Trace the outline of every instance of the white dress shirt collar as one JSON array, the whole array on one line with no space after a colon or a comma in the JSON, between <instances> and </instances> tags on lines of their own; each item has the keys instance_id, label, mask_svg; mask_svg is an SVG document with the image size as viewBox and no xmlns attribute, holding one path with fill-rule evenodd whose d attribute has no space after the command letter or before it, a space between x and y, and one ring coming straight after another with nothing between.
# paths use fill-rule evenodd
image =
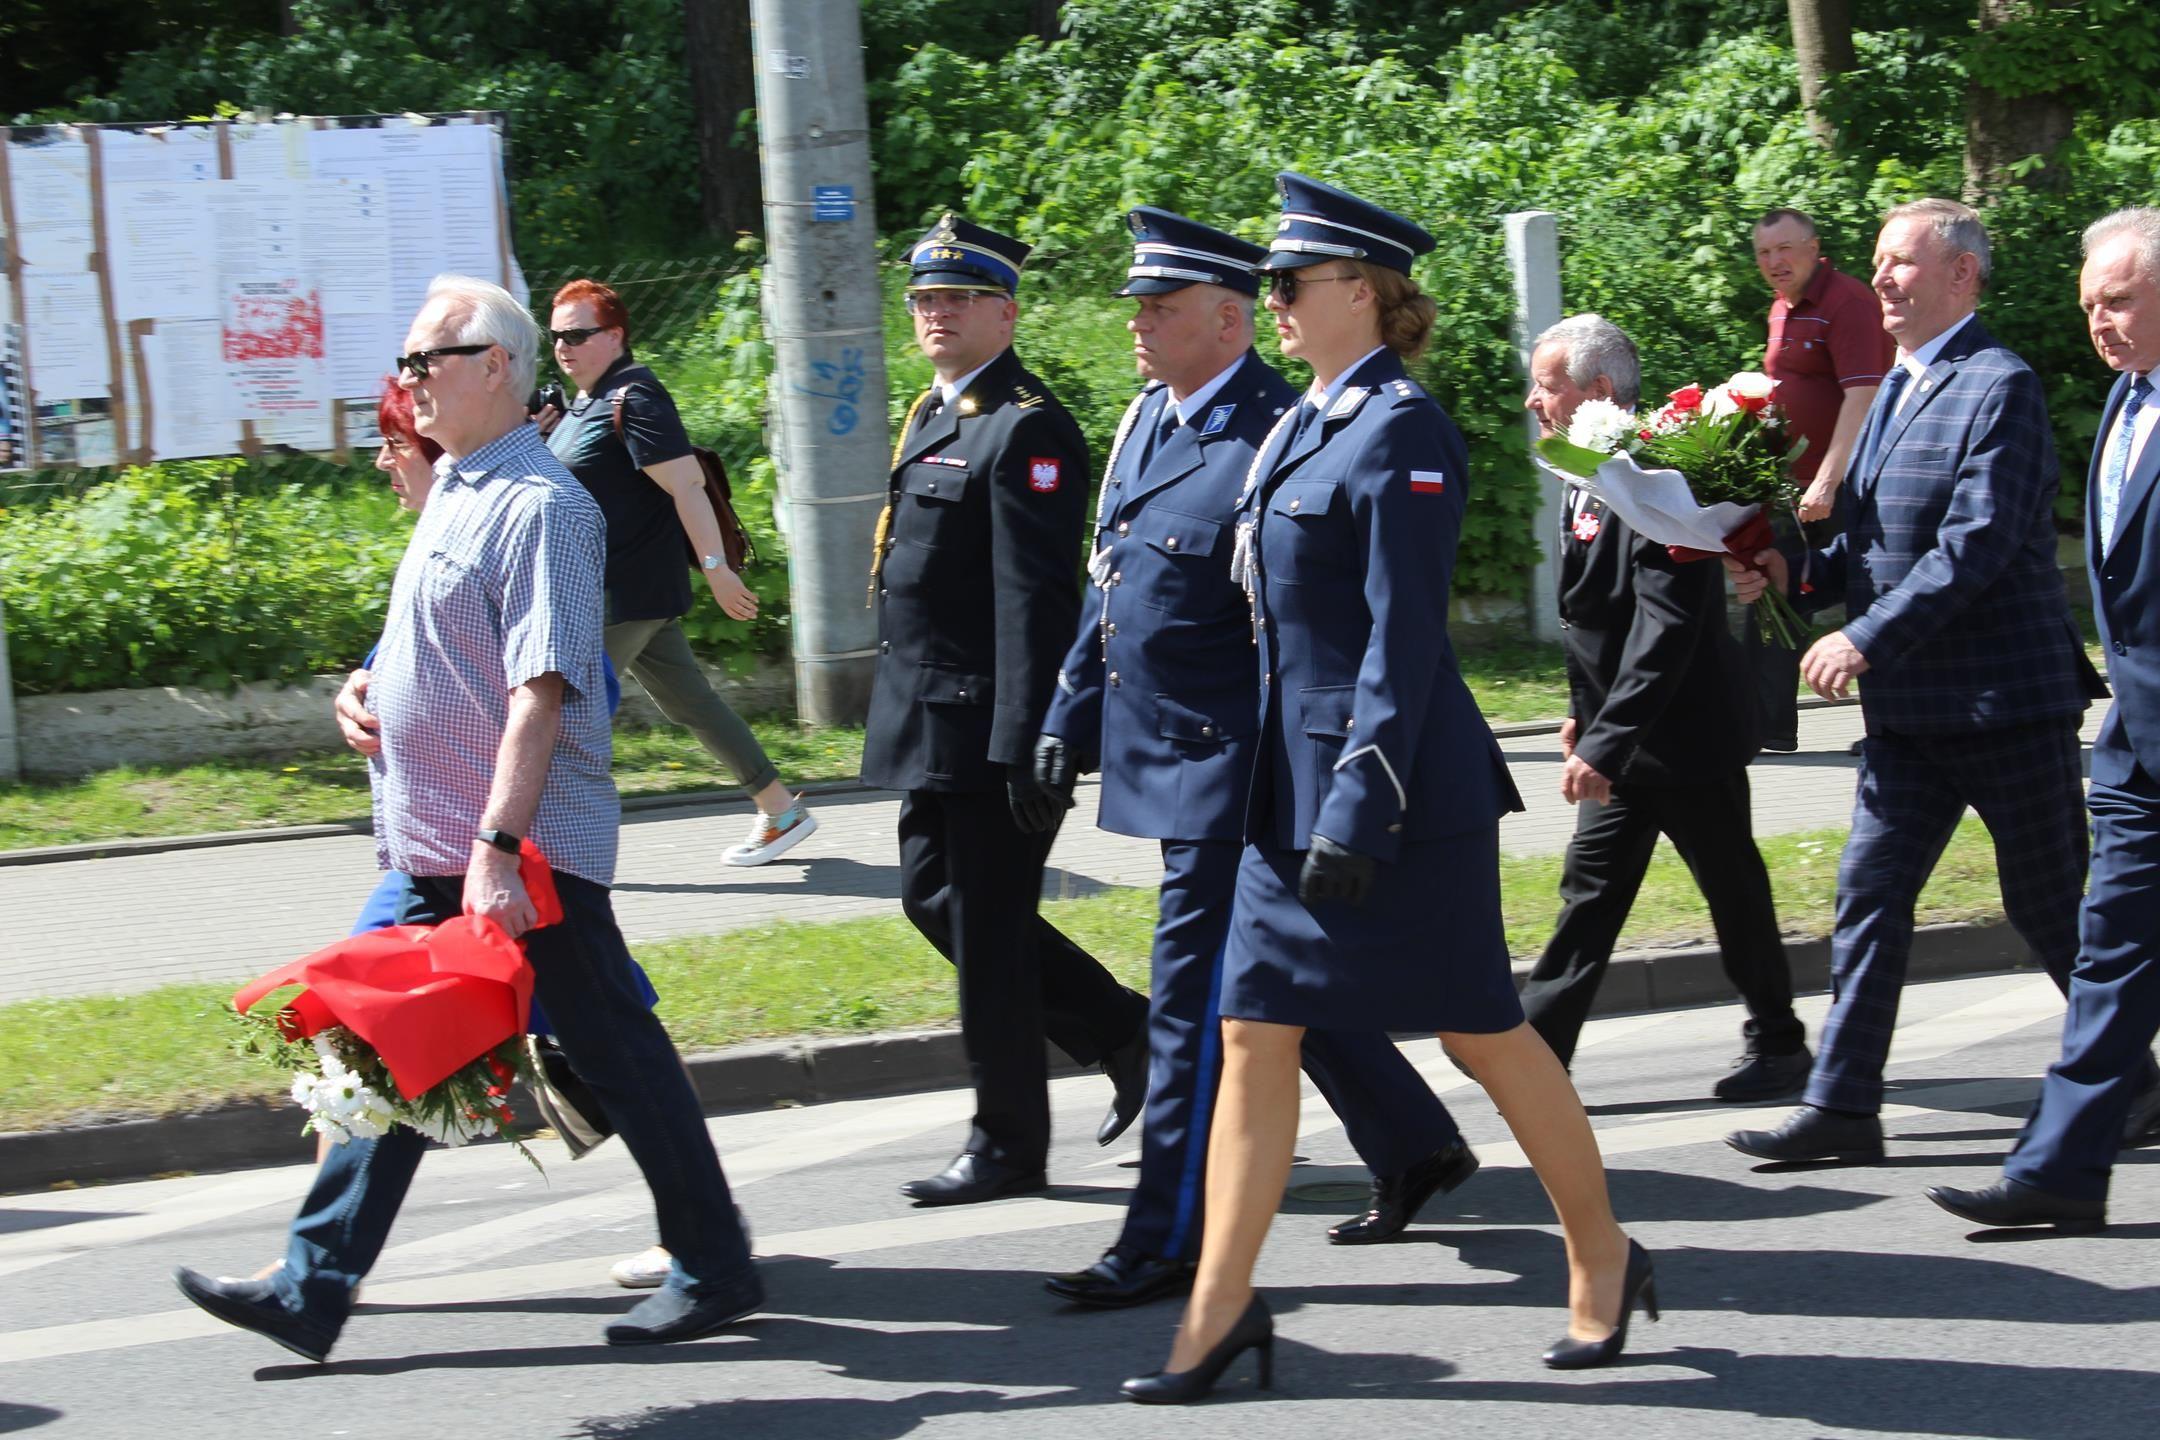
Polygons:
<instances>
[{"instance_id":1,"label":"white dress shirt collar","mask_svg":"<svg viewBox=\"0 0 2160 1440\"><path fill-rule=\"evenodd\" d=\"M1367 352L1343 370L1330 385L1323 388L1316 383L1308 390L1307 398L1324 416L1332 402L1344 389L1348 378L1359 370L1375 356L1381 354L1387 347L1383 344Z\"/></svg>"},{"instance_id":2,"label":"white dress shirt collar","mask_svg":"<svg viewBox=\"0 0 2160 1440\"><path fill-rule=\"evenodd\" d=\"M940 382L937 387L939 394L941 408L951 408L979 375L997 359L994 355L991 360L951 382Z\"/></svg>"},{"instance_id":3,"label":"white dress shirt collar","mask_svg":"<svg viewBox=\"0 0 2160 1440\"><path fill-rule=\"evenodd\" d=\"M1204 414L1206 407L1218 392L1223 389L1244 362L1245 357L1241 355L1227 367L1183 399L1172 398L1182 424L1193 424L1196 416Z\"/></svg>"}]
</instances>

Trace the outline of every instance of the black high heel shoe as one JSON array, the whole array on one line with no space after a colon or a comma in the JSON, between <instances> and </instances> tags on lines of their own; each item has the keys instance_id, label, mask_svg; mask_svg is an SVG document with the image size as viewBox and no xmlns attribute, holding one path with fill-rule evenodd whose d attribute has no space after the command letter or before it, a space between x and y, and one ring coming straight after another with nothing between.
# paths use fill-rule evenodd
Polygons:
<instances>
[{"instance_id":1,"label":"black high heel shoe","mask_svg":"<svg viewBox=\"0 0 2160 1440\"><path fill-rule=\"evenodd\" d=\"M1162 1371L1125 1380L1120 1390L1127 1399L1144 1404L1188 1404L1206 1396L1237 1356L1249 1348L1257 1352L1259 1389L1272 1389L1272 1347L1274 1336L1271 1312L1257 1293L1231 1330L1192 1368L1178 1372Z\"/></svg>"},{"instance_id":2,"label":"black high heel shoe","mask_svg":"<svg viewBox=\"0 0 2160 1440\"><path fill-rule=\"evenodd\" d=\"M1625 1347L1630 1315L1639 1301L1649 1320L1655 1323L1660 1319L1652 1263L1648 1255L1637 1242L1630 1239L1623 1288L1621 1312L1613 1332L1602 1340L1591 1341L1563 1338L1543 1355L1543 1362L1548 1368L1561 1369L1594 1368L1610 1364L1621 1355Z\"/></svg>"}]
</instances>

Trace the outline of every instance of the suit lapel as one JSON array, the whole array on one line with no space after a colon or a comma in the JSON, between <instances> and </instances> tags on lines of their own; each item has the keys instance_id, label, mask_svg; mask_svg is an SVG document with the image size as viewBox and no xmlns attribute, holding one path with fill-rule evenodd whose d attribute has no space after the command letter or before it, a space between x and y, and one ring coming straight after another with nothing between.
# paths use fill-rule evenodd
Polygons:
<instances>
[{"instance_id":1,"label":"suit lapel","mask_svg":"<svg viewBox=\"0 0 2160 1440\"><path fill-rule=\"evenodd\" d=\"M987 365L955 400L926 422L903 446L895 469L952 444L958 435L963 416L977 413L986 408L981 397L996 393L1000 386L1010 385L1012 372L1019 366L1014 352L1008 349Z\"/></svg>"},{"instance_id":2,"label":"suit lapel","mask_svg":"<svg viewBox=\"0 0 2160 1440\"><path fill-rule=\"evenodd\" d=\"M1907 382L1904 390L1902 408L1893 415L1882 416L1881 438L1869 454L1868 473L1858 478L1871 489L1897 444L1924 408L1950 385L1962 361L1995 343L1975 315L1962 322L1948 344L1920 376Z\"/></svg>"},{"instance_id":3,"label":"suit lapel","mask_svg":"<svg viewBox=\"0 0 2160 1440\"><path fill-rule=\"evenodd\" d=\"M1184 424L1179 426L1168 441L1148 459L1144 472L1126 487L1127 502L1136 500L1171 485L1199 468L1205 456L1194 425ZM1163 412L1173 405L1165 389L1163 408L1155 413L1151 423L1160 425Z\"/></svg>"},{"instance_id":4,"label":"suit lapel","mask_svg":"<svg viewBox=\"0 0 2160 1440\"><path fill-rule=\"evenodd\" d=\"M1275 467L1270 479L1279 479L1301 464L1323 445L1330 436L1349 423L1366 404L1377 403L1375 392L1389 381L1403 377L1401 362L1392 352L1384 350L1346 376L1326 411L1313 419L1295 445Z\"/></svg>"}]
</instances>

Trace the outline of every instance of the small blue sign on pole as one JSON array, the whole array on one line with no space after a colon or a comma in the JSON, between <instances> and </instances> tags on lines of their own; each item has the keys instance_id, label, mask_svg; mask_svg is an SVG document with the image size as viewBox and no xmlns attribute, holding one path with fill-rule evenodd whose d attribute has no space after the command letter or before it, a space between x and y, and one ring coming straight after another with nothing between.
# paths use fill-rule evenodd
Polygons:
<instances>
[{"instance_id":1,"label":"small blue sign on pole","mask_svg":"<svg viewBox=\"0 0 2160 1440\"><path fill-rule=\"evenodd\" d=\"M813 187L813 222L850 222L855 217L855 200L852 185L818 185Z\"/></svg>"}]
</instances>

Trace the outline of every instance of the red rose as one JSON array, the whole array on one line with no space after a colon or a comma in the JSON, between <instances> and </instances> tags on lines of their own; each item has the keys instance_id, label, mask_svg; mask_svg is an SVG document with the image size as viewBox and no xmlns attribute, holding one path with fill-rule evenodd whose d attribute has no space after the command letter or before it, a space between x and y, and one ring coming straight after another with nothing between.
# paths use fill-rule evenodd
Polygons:
<instances>
[{"instance_id":1,"label":"red rose","mask_svg":"<svg viewBox=\"0 0 2160 1440\"><path fill-rule=\"evenodd\" d=\"M1741 411L1753 415L1758 415L1765 410L1770 403L1770 397L1766 395L1751 395L1728 392L1733 402Z\"/></svg>"},{"instance_id":2,"label":"red rose","mask_svg":"<svg viewBox=\"0 0 2160 1440\"><path fill-rule=\"evenodd\" d=\"M1691 384L1681 389L1671 392L1668 398L1672 403L1669 408L1678 412L1685 413L1698 411L1701 407L1703 399L1703 393L1699 384Z\"/></svg>"}]
</instances>

